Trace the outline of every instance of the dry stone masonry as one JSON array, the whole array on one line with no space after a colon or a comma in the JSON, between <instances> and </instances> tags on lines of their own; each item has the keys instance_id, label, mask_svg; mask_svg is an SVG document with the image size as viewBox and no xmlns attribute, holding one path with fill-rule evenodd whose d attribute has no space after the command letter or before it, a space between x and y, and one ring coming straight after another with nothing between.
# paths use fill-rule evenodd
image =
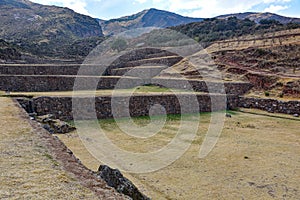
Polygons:
<instances>
[{"instance_id":1,"label":"dry stone masonry","mask_svg":"<svg viewBox=\"0 0 300 200\"><path fill-rule=\"evenodd\" d=\"M55 118L63 120L73 120L73 114L79 115L72 107L72 97L36 97L38 98L29 99L19 98L18 100L24 109L37 113L38 117L43 115L52 114ZM166 114L183 114L180 103L176 95L135 95L130 98L129 105L129 112L131 117L148 116L150 108L154 105L158 104L164 107ZM230 109L236 109L238 104L238 97L234 95L210 95L205 94L201 95L197 95L196 97L198 101L199 108L190 107L189 110L185 110L186 113L209 112ZM112 108L111 102L113 98L110 96L101 96L94 98L83 97L79 99L80 103L84 108L92 104L95 100L95 111L97 119L102 119L113 118ZM127 100L127 96L120 96L115 99L118 104L115 110L124 110ZM84 119L92 118L90 110L80 110L80 115L85 117ZM190 98L194 98L195 96L188 94L181 94L180 98L184 102L188 103ZM156 110L154 114L158 115L164 112L161 110ZM128 117L121 112L116 114L120 117ZM215 106L212 109L212 98Z\"/></svg>"},{"instance_id":2,"label":"dry stone masonry","mask_svg":"<svg viewBox=\"0 0 300 200\"><path fill-rule=\"evenodd\" d=\"M290 114L294 115L295 114L300 114L300 101L283 101L272 99L249 98L244 97L240 97L238 106L242 108L249 108L258 109L266 111L273 113L277 113Z\"/></svg>"},{"instance_id":3,"label":"dry stone masonry","mask_svg":"<svg viewBox=\"0 0 300 200\"><path fill-rule=\"evenodd\" d=\"M122 77L122 83L120 89L132 88L138 86L148 84L154 84L169 88L183 90L189 89L207 94L197 94L197 99L199 103L199 108L193 108L185 112L208 112L218 110L231 109L235 109L239 107L260 109L270 112L276 112L290 114L300 114L299 101L281 101L269 99L260 99L240 97L249 91L253 86L252 84L243 82L206 82L202 80L184 79L156 78L145 80L138 77L120 76L99 76L99 68L92 65L85 65L81 75L77 76L78 71L82 66L77 64L59 65L37 65L0 65L0 90L4 91L27 92L71 91L74 89L75 79L80 81L80 89L84 90L103 89L113 89ZM71 120L75 111L72 111L72 97L38 97L29 100L23 99L18 99L22 106L30 113L36 112L39 115L53 114L55 118ZM130 116L135 117L148 115L151 107L156 104L163 106L167 114L182 114L181 107L176 96L167 94L156 94L154 95L135 95L131 97L129 105ZM150 54L145 54L139 58L137 52L132 52L116 61L106 73L108 73L116 69L123 69L127 67L135 67L135 62L149 62L158 56L167 58L167 67L179 61L181 59L175 60L175 56L166 52L149 49L145 49ZM113 117L111 105L111 96L100 96L95 98L95 105L96 117L100 119ZM127 97L120 96L118 100L120 108L125 104ZM91 103L91 99L86 98L81 99L83 105ZM189 102L189 94L180 95L187 102ZM217 107L212 109L211 104L212 99ZM96 88L90 88L90 83L94 84ZM227 101L224 107L224 99ZM162 114L160 110L157 114ZM225 98L224 94L228 95Z\"/></svg>"}]
</instances>

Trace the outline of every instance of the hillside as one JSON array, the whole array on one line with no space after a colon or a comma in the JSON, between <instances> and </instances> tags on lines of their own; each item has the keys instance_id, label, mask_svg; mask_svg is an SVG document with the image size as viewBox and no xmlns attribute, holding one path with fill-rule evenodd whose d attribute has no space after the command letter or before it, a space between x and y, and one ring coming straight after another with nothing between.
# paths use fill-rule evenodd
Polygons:
<instances>
[{"instance_id":1,"label":"hillside","mask_svg":"<svg viewBox=\"0 0 300 200\"><path fill-rule=\"evenodd\" d=\"M122 17L117 19L113 19L106 21L101 20L99 21L102 27L103 27L103 31L105 35L111 35L119 33L128 30L145 27L156 27L163 28L180 25L183 24L187 24L193 22L198 22L204 20L201 18L194 18L186 17L173 13L166 11L154 9L149 9L130 16Z\"/></svg>"},{"instance_id":2,"label":"hillside","mask_svg":"<svg viewBox=\"0 0 300 200\"><path fill-rule=\"evenodd\" d=\"M298 18L292 18L279 15L272 13L261 13L249 12L245 12L247 13L243 13L231 14L223 15L216 17L219 19L226 19L231 17L235 17L242 20L247 19L247 18L254 22L258 23L262 20L275 20L283 24L294 23L300 23L300 19Z\"/></svg>"},{"instance_id":3,"label":"hillside","mask_svg":"<svg viewBox=\"0 0 300 200\"><path fill-rule=\"evenodd\" d=\"M206 19L202 22L197 22L184 25L177 26L171 28L173 29L187 35L192 38L199 42L205 47L209 46L211 44L216 41L224 40L236 37L239 37L243 35L255 34L259 35L267 33L284 30L289 30L293 29L300 28L300 24L291 23L285 24L281 24L280 22L273 20L265 20L258 24L246 18L242 20L235 17L228 17L230 18L222 19L213 18L211 19Z\"/></svg>"},{"instance_id":4,"label":"hillside","mask_svg":"<svg viewBox=\"0 0 300 200\"><path fill-rule=\"evenodd\" d=\"M21 53L12 45L5 41L1 39L0 40L0 63L2 59L3 61L8 60L16 60L20 59L21 55Z\"/></svg>"},{"instance_id":5,"label":"hillside","mask_svg":"<svg viewBox=\"0 0 300 200\"><path fill-rule=\"evenodd\" d=\"M0 33L0 37L8 42L19 46L19 48L34 55L54 57L64 55L66 49L71 46L78 40L83 40L92 37L99 37L103 36L102 30L97 21L91 17L75 13L75 12L67 8L63 8L54 6L47 6L34 3L27 0L0 0L0 18L1 16L0 24L1 28Z\"/></svg>"},{"instance_id":6,"label":"hillside","mask_svg":"<svg viewBox=\"0 0 300 200\"><path fill-rule=\"evenodd\" d=\"M252 83L254 87L249 95L262 97L269 96L276 98L285 98L292 99L300 97L300 56L299 52L300 48L300 28L287 30L277 31L261 34L251 34L224 40L214 42L206 48L204 52L199 52L199 56L203 54L205 55L209 54L214 61L212 65L216 65L222 75L222 79L226 82L242 81ZM185 59L175 65L163 71L160 76L165 77L177 77L178 73L187 78L192 79L214 78L218 73L214 74L214 68L209 64L206 66L198 66L197 70L195 67L188 63L188 59Z\"/></svg>"}]
</instances>

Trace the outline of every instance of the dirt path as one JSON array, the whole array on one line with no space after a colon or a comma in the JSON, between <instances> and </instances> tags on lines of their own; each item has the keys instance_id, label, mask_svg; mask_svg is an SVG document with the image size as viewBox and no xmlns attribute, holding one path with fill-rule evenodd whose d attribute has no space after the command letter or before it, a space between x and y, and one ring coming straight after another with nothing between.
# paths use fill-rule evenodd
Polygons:
<instances>
[{"instance_id":1,"label":"dirt path","mask_svg":"<svg viewBox=\"0 0 300 200\"><path fill-rule=\"evenodd\" d=\"M43 131L37 133L36 128L31 126L29 122L24 117L22 113L12 99L6 98L0 98L0 170L1 174L0 179L0 199L93 199L125 199L121 195L117 194L114 190L108 187L101 181L97 181L90 171L83 167L80 163L76 162L75 158L69 151L69 157L67 152L63 152L66 148L61 142ZM50 144L53 146L51 150Z\"/></svg>"}]
</instances>

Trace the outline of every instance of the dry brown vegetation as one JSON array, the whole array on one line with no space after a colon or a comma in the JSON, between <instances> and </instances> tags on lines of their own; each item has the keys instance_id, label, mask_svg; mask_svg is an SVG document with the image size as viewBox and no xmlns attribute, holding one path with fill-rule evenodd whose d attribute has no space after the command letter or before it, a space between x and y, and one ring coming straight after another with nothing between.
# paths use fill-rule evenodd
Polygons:
<instances>
[{"instance_id":1,"label":"dry brown vegetation","mask_svg":"<svg viewBox=\"0 0 300 200\"><path fill-rule=\"evenodd\" d=\"M12 99L0 97L0 126L1 130L0 139L0 168L1 172L0 181L0 199L94 199L125 199L127 198L119 194L114 190L106 185L104 181L97 178L92 174L90 170L86 169L81 163L77 162L75 157L67 151L67 148L57 139L47 133L38 125L32 121L30 123L24 114Z\"/></svg>"},{"instance_id":2,"label":"dry brown vegetation","mask_svg":"<svg viewBox=\"0 0 300 200\"><path fill-rule=\"evenodd\" d=\"M220 41L214 43L203 51L199 53L199 56L210 58L207 62L198 66L193 66L187 58L168 69L164 70L161 76L168 77L178 77L182 76L193 79L201 79L205 78L206 80L219 78L225 81L241 81L253 83L254 88L250 93L254 96L264 97L265 92L271 93L273 98L295 99L299 99L300 95L300 65L300 56L299 52L300 48L300 29L282 31L260 34L262 35L248 35L233 39Z\"/></svg>"},{"instance_id":3,"label":"dry brown vegetation","mask_svg":"<svg viewBox=\"0 0 300 200\"><path fill-rule=\"evenodd\" d=\"M72 175L62 169L59 162L53 158L52 153L48 151L44 142L33 131L32 127L25 120L20 117L18 109L11 99L7 98L0 98L0 126L1 130L0 139L0 161L1 165L0 188L0 199L63 199L67 197L73 199L95 199L97 198L94 193L90 190L81 186Z\"/></svg>"},{"instance_id":4,"label":"dry brown vegetation","mask_svg":"<svg viewBox=\"0 0 300 200\"><path fill-rule=\"evenodd\" d=\"M210 120L210 114L202 114L196 139L192 141L192 145L184 155L170 166L152 173L144 174L126 174L145 194L155 199L297 199L300 194L300 188L299 181L300 177L299 160L300 156L299 152L300 142L299 127L300 121L287 115L275 114L267 114L261 111L251 110L252 113L232 112L232 118L227 118L220 138L215 148L205 159L199 159L199 150L207 130ZM122 149L137 152L146 152L156 150L167 144L174 136L179 124L176 116L167 122L164 128L156 135L150 139L140 140L131 137L123 133L116 125L113 120L103 120L99 122L109 138ZM60 139L75 153L85 165L95 171L101 162L91 156L75 132L65 135L59 135ZM134 121L139 124L147 124L149 119L139 118ZM191 124L195 119L192 114L188 120ZM183 139L182 142L190 142Z\"/></svg>"}]
</instances>

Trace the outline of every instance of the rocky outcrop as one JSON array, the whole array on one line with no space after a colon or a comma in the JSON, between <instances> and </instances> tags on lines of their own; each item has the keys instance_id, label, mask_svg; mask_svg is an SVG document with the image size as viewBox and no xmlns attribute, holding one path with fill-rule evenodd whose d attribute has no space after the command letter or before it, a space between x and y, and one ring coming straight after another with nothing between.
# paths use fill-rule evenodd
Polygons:
<instances>
[{"instance_id":1,"label":"rocky outcrop","mask_svg":"<svg viewBox=\"0 0 300 200\"><path fill-rule=\"evenodd\" d=\"M41 116L39 116L35 117L36 121L37 121L42 124L44 129L46 129L49 133L54 134L63 134L71 132L75 130L76 130L76 128L58 119L54 119L54 116L50 114L47 115Z\"/></svg>"},{"instance_id":2,"label":"rocky outcrop","mask_svg":"<svg viewBox=\"0 0 300 200\"><path fill-rule=\"evenodd\" d=\"M101 165L98 170L97 175L98 173L99 178L103 179L108 185L114 188L120 193L124 194L130 197L134 200L150 200L150 198L149 198L140 192L136 186L129 180L125 177L123 175L118 169L113 169L105 165Z\"/></svg>"}]
</instances>

